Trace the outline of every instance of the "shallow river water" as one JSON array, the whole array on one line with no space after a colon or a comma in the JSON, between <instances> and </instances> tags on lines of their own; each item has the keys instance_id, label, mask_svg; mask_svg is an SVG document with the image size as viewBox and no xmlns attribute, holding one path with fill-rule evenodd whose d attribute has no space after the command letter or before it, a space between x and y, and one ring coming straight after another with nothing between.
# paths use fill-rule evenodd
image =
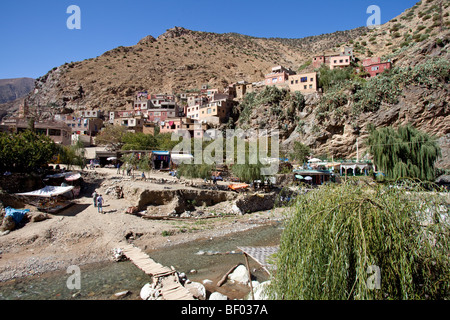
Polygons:
<instances>
[{"instance_id":1,"label":"shallow river water","mask_svg":"<svg viewBox=\"0 0 450 320\"><path fill-rule=\"evenodd\" d=\"M0 300L48 300L87 299L91 300L100 299L115 299L114 293L128 291L132 292L124 299L139 299L140 289L152 279L130 262L126 261L118 263L105 263L81 266L80 270L81 274L80 289L69 289L67 283L72 274L64 271L52 273L0 283ZM278 244L282 231L280 223L218 238L192 242L160 249L149 253L150 257L156 261L166 266L173 266L177 271L186 273L190 280L201 282L206 279L210 279L215 283L232 267L240 263L245 264L244 256L238 252L237 246L269 246ZM252 276L259 281L267 281L268 275L253 260L249 259ZM232 293L235 289L223 286L222 293Z\"/></svg>"}]
</instances>

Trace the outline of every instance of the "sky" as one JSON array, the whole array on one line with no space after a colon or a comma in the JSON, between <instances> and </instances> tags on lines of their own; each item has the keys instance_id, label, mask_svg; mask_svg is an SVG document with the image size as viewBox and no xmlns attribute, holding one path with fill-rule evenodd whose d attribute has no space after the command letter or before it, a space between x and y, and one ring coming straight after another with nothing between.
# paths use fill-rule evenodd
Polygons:
<instances>
[{"instance_id":1,"label":"sky","mask_svg":"<svg viewBox=\"0 0 450 320\"><path fill-rule=\"evenodd\" d=\"M414 5L419 0L349 0L345 1L327 0L318 1L290 0L229 0L225 1L207 0L69 0L0 0L0 79L26 77L37 78L45 74L50 70L67 62L79 61L100 56L105 52L119 46L131 46L147 35L157 37L174 26L184 27L191 30L221 33L233 32L258 37L300 38L365 26L371 14L366 12L369 5L377 5L380 9L382 25ZM68 29L67 22L73 23L73 11L66 12L70 5L76 5L80 10L80 29Z\"/></svg>"}]
</instances>

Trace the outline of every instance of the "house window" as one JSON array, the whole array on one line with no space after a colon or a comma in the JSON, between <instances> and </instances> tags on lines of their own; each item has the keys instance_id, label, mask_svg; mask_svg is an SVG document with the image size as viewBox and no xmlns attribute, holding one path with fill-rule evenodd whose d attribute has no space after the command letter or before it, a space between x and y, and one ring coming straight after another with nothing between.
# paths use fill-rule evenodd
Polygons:
<instances>
[{"instance_id":1,"label":"house window","mask_svg":"<svg viewBox=\"0 0 450 320\"><path fill-rule=\"evenodd\" d=\"M308 81L308 78L306 77L302 77L301 80L302 84L303 83Z\"/></svg>"},{"instance_id":2,"label":"house window","mask_svg":"<svg viewBox=\"0 0 450 320\"><path fill-rule=\"evenodd\" d=\"M298 84L298 80L295 80L295 84Z\"/></svg>"},{"instance_id":3,"label":"house window","mask_svg":"<svg viewBox=\"0 0 450 320\"><path fill-rule=\"evenodd\" d=\"M379 67L377 66L373 67L372 66L372 71L378 71L379 69Z\"/></svg>"},{"instance_id":4,"label":"house window","mask_svg":"<svg viewBox=\"0 0 450 320\"><path fill-rule=\"evenodd\" d=\"M313 89L313 85L311 85L310 84L309 89Z\"/></svg>"},{"instance_id":5,"label":"house window","mask_svg":"<svg viewBox=\"0 0 450 320\"><path fill-rule=\"evenodd\" d=\"M348 63L349 60L347 59L344 61Z\"/></svg>"},{"instance_id":6,"label":"house window","mask_svg":"<svg viewBox=\"0 0 450 320\"><path fill-rule=\"evenodd\" d=\"M307 89L307 85L304 85L304 89L306 90Z\"/></svg>"},{"instance_id":7,"label":"house window","mask_svg":"<svg viewBox=\"0 0 450 320\"><path fill-rule=\"evenodd\" d=\"M310 78L310 81L313 82L314 80L314 78Z\"/></svg>"},{"instance_id":8,"label":"house window","mask_svg":"<svg viewBox=\"0 0 450 320\"><path fill-rule=\"evenodd\" d=\"M341 63L343 63L343 60L338 61Z\"/></svg>"},{"instance_id":9,"label":"house window","mask_svg":"<svg viewBox=\"0 0 450 320\"><path fill-rule=\"evenodd\" d=\"M294 84L294 80L292 80L291 83L292 86Z\"/></svg>"}]
</instances>

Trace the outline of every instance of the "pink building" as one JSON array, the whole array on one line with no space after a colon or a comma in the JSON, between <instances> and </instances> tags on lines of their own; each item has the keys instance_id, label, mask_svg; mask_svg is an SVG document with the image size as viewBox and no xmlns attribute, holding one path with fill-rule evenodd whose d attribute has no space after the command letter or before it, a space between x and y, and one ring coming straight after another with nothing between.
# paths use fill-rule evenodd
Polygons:
<instances>
[{"instance_id":1,"label":"pink building","mask_svg":"<svg viewBox=\"0 0 450 320\"><path fill-rule=\"evenodd\" d=\"M265 84L268 85L273 85L282 84L288 81L289 77L289 75L293 75L296 73L288 69L287 69L281 66L278 66L273 68L271 73L266 75L265 78Z\"/></svg>"},{"instance_id":2,"label":"pink building","mask_svg":"<svg viewBox=\"0 0 450 320\"><path fill-rule=\"evenodd\" d=\"M365 70L370 76L370 77L374 77L381 73L382 73L387 70L391 69L391 62L387 62L381 63L381 58L377 57L373 57L375 58L370 58L363 60L362 64Z\"/></svg>"}]
</instances>

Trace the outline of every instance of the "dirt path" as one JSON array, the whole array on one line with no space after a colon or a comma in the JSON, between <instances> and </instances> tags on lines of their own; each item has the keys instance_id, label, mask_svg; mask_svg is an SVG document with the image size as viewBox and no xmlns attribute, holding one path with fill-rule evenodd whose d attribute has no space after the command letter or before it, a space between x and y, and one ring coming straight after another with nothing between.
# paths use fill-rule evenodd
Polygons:
<instances>
[{"instance_id":1,"label":"dirt path","mask_svg":"<svg viewBox=\"0 0 450 320\"><path fill-rule=\"evenodd\" d=\"M86 196L75 200L75 204L57 215L52 215L50 219L35 223L28 223L21 228L1 237L0 246L0 281L57 270L63 270L72 265L82 265L91 263L107 261L111 259L113 249L119 246L121 242L129 240L147 252L160 248L199 239L219 237L234 232L250 229L267 223L281 216L280 210L273 210L250 215L210 219L206 220L162 221L147 220L133 215L125 214L125 209L134 204L128 199L115 199L103 193L105 199L104 214L98 213L91 198ZM105 181L109 181L116 175L116 169L98 169L97 172L104 175ZM131 180L130 183L137 186L144 184L146 188L161 188L160 185ZM168 178L168 175L154 174L153 178ZM105 188L100 188L100 192L104 192Z\"/></svg>"}]
</instances>

